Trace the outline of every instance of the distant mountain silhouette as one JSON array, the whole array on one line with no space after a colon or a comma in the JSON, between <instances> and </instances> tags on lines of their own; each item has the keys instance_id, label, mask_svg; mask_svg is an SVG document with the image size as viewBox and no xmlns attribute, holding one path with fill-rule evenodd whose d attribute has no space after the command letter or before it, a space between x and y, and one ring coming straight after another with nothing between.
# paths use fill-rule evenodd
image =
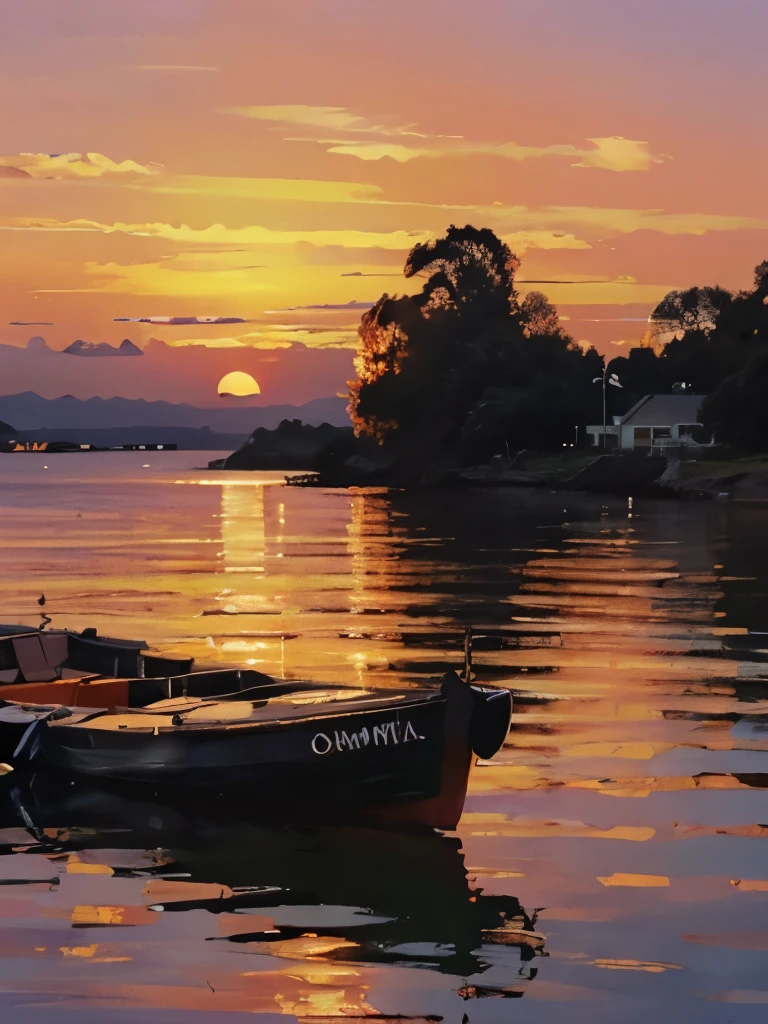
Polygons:
<instances>
[{"instance_id":1,"label":"distant mountain silhouette","mask_svg":"<svg viewBox=\"0 0 768 1024\"><path fill-rule=\"evenodd\" d=\"M26 351L34 354L53 353L54 350L48 346L44 338L38 335L39 336L34 336L29 339L26 346Z\"/></svg>"},{"instance_id":2,"label":"distant mountain silhouette","mask_svg":"<svg viewBox=\"0 0 768 1024\"><path fill-rule=\"evenodd\" d=\"M46 399L29 390L20 394L0 396L0 419L13 423L19 432L40 429L154 427L208 428L215 432L247 435L259 427L274 429L284 419L298 419L313 426L326 422L338 426L349 426L345 399L336 397L317 399L300 406L282 405L201 408L186 404L174 404L163 401L150 402L116 397L105 399L99 397L83 400L67 396L55 399Z\"/></svg>"},{"instance_id":3,"label":"distant mountain silhouette","mask_svg":"<svg viewBox=\"0 0 768 1024\"><path fill-rule=\"evenodd\" d=\"M62 350L67 354L88 357L124 357L143 356L143 350L128 339L124 339L119 346L113 346L106 342L89 342L77 340Z\"/></svg>"},{"instance_id":4,"label":"distant mountain silhouette","mask_svg":"<svg viewBox=\"0 0 768 1024\"><path fill-rule=\"evenodd\" d=\"M14 427L7 423L0 421L0 436L10 436L16 432Z\"/></svg>"}]
</instances>

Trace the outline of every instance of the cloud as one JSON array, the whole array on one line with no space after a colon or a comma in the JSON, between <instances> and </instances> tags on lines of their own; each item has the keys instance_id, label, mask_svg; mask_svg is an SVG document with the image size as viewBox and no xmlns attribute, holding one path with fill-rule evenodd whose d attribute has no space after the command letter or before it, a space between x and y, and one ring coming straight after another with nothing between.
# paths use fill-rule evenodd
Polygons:
<instances>
[{"instance_id":1,"label":"cloud","mask_svg":"<svg viewBox=\"0 0 768 1024\"><path fill-rule=\"evenodd\" d=\"M602 283L609 283L612 279L616 282L628 283L628 279L620 278L614 279L604 276L570 275L567 278L563 277L553 277L546 279L530 279L516 278L516 284L520 285L565 284Z\"/></svg>"},{"instance_id":2,"label":"cloud","mask_svg":"<svg viewBox=\"0 0 768 1024\"><path fill-rule=\"evenodd\" d=\"M562 231L568 228L591 229L609 233L628 234L643 230L655 231L665 235L702 235L708 232L756 230L768 230L768 219L745 215L693 213L671 213L661 209L642 209L577 206L547 206L536 208L505 206L500 204L476 209L477 214L487 221L506 237L513 231Z\"/></svg>"},{"instance_id":3,"label":"cloud","mask_svg":"<svg viewBox=\"0 0 768 1024\"><path fill-rule=\"evenodd\" d=\"M284 125L290 124L328 129L336 131L386 133L398 133L398 129L387 129L382 125L372 124L370 120L343 107L317 106L301 104L291 105L266 105L236 106L220 108L222 113Z\"/></svg>"},{"instance_id":4,"label":"cloud","mask_svg":"<svg viewBox=\"0 0 768 1024\"><path fill-rule=\"evenodd\" d=\"M191 347L200 346L208 348L241 348L248 347L240 339L232 337L223 337L225 338L203 339L176 339L164 342L171 347Z\"/></svg>"},{"instance_id":5,"label":"cloud","mask_svg":"<svg viewBox=\"0 0 768 1024\"><path fill-rule=\"evenodd\" d=\"M618 306L636 304L657 304L665 294L678 286L673 283L639 283L632 280L617 278L608 280L592 279L578 280L577 274L574 280L566 280L553 283L547 287L548 298L558 306L585 305L609 305ZM521 284L521 290L524 294L528 289L528 285Z\"/></svg>"},{"instance_id":6,"label":"cloud","mask_svg":"<svg viewBox=\"0 0 768 1024\"><path fill-rule=\"evenodd\" d=\"M306 142L325 146L328 153L350 156L366 161L376 161L386 158L402 163L418 159L488 155L519 161L549 157L569 158L574 167L595 168L617 172L646 171L670 157L654 153L647 142L617 136L589 138L589 148L566 143L543 146L526 146L513 141L502 143L471 140L459 135L428 134L417 130L417 126L379 123L343 107L316 106L304 104L287 105L225 107L222 112L269 123L288 131L290 126L315 130L315 134L300 136L284 135L285 141ZM316 130L334 131L335 137L326 137Z\"/></svg>"},{"instance_id":7,"label":"cloud","mask_svg":"<svg viewBox=\"0 0 768 1024\"><path fill-rule=\"evenodd\" d=\"M53 326L52 322L46 322L36 321L32 322L18 321L9 322L9 326Z\"/></svg>"},{"instance_id":8,"label":"cloud","mask_svg":"<svg viewBox=\"0 0 768 1024\"><path fill-rule=\"evenodd\" d=\"M167 326L216 325L242 324L252 322L246 319L238 317L216 316L191 317L185 316L152 316L148 317L122 317L114 318L114 322L146 323Z\"/></svg>"},{"instance_id":9,"label":"cloud","mask_svg":"<svg viewBox=\"0 0 768 1024\"><path fill-rule=\"evenodd\" d=\"M159 296L169 301L185 298L195 300L207 295L212 301L229 301L242 296L252 297L256 292L268 292L274 290L273 286L255 279L252 268L229 268L227 273L209 268L179 267L168 261L123 264L112 262L104 264L87 260L81 268L89 282L66 287L34 289L34 295L53 294L122 294L134 296Z\"/></svg>"},{"instance_id":10,"label":"cloud","mask_svg":"<svg viewBox=\"0 0 768 1024\"><path fill-rule=\"evenodd\" d=\"M605 169L613 171L648 171L653 164L659 164L673 158L664 154L655 154L650 150L647 142L632 140L619 136L593 138L586 140L594 145L595 149L581 151L580 161L572 166L576 167Z\"/></svg>"},{"instance_id":11,"label":"cloud","mask_svg":"<svg viewBox=\"0 0 768 1024\"><path fill-rule=\"evenodd\" d=\"M249 349L268 350L290 349L296 344L314 348L355 348L357 343L357 324L343 326L308 323L289 324L285 323L259 323L258 329L243 334L216 338L196 338L166 339L163 344L175 348Z\"/></svg>"},{"instance_id":12,"label":"cloud","mask_svg":"<svg viewBox=\"0 0 768 1024\"><path fill-rule=\"evenodd\" d=\"M542 284L556 285L565 284L605 284L628 285L637 284L637 278L630 275L619 276L612 278L606 276L584 275L569 275L568 277L556 276L546 279L527 279L517 278L516 283L521 285Z\"/></svg>"},{"instance_id":13,"label":"cloud","mask_svg":"<svg viewBox=\"0 0 768 1024\"><path fill-rule=\"evenodd\" d=\"M322 348L356 348L358 337L358 324L328 326L309 323L305 324L296 324L271 324L260 326L259 330L241 337L242 342L256 348L287 348L294 344L303 344L315 349Z\"/></svg>"},{"instance_id":14,"label":"cloud","mask_svg":"<svg viewBox=\"0 0 768 1024\"><path fill-rule=\"evenodd\" d=\"M768 219L745 215L668 212L662 209L644 209L579 206L547 206L534 208L496 204L489 206L428 206L424 209L455 211L460 210L468 219L489 225L516 248L588 249L590 245L575 233L587 229L607 234L629 234L643 229L667 235L703 235L709 232L768 230ZM287 246L305 243L320 248L337 246L343 249L382 249L392 251L408 251L414 244L430 239L436 232L425 229L383 232L354 229L320 229L278 230L257 225L229 228L221 223L198 229L182 223L177 226L161 222L136 224L118 222L110 224L88 219L64 221L48 217L16 217L0 223L0 230L15 231L119 233L138 237L159 238L178 243L211 249L223 246ZM253 287L251 276L248 287Z\"/></svg>"},{"instance_id":15,"label":"cloud","mask_svg":"<svg viewBox=\"0 0 768 1024\"><path fill-rule=\"evenodd\" d=\"M293 312L306 310L319 311L348 311L367 310L374 305L376 300L364 301L352 300L346 303L332 304L334 303L320 304L315 304L300 306L292 306L277 310L265 310L266 314L276 313Z\"/></svg>"},{"instance_id":16,"label":"cloud","mask_svg":"<svg viewBox=\"0 0 768 1024\"><path fill-rule=\"evenodd\" d=\"M420 241L428 240L432 234L428 231L414 231L396 230L389 232L380 232L351 229L311 230L276 230L260 226L249 226L238 228L228 228L222 224L214 224L207 228L196 229L184 224L176 226L164 223L127 224L118 222L110 224L84 219L61 221L54 218L15 218L10 223L0 224L0 230L55 232L91 232L108 234L119 233L140 237L161 238L176 242L206 245L238 244L245 245L292 245L304 243L320 247L337 245L348 248L378 248L407 251Z\"/></svg>"},{"instance_id":17,"label":"cloud","mask_svg":"<svg viewBox=\"0 0 768 1024\"><path fill-rule=\"evenodd\" d=\"M387 142L371 142L354 140L294 139L289 141L313 141L327 146L329 153L351 156L368 161L376 161L388 157L400 163L422 158L466 157L484 155L514 160L520 162L531 159L557 157L575 159L571 166L585 168L598 168L615 172L645 171L669 158L652 152L647 142L627 139L618 136L607 138L588 139L594 148L583 148L568 144L555 144L547 146L526 146L513 142L498 144L460 139L451 143L439 142L428 145L415 145Z\"/></svg>"},{"instance_id":18,"label":"cloud","mask_svg":"<svg viewBox=\"0 0 768 1024\"><path fill-rule=\"evenodd\" d=\"M165 272L185 273L228 274L249 270L265 269L266 264L246 263L242 261L252 254L250 249L223 249L218 246L212 249L188 250L164 254L153 260L139 259L123 265L141 267L155 267Z\"/></svg>"},{"instance_id":19,"label":"cloud","mask_svg":"<svg viewBox=\"0 0 768 1024\"><path fill-rule=\"evenodd\" d=\"M142 184L142 189L162 194L200 195L273 201L334 203L362 203L380 199L384 195L381 187L371 184L304 179L278 178L256 178L194 175L177 175L153 180Z\"/></svg>"},{"instance_id":20,"label":"cloud","mask_svg":"<svg viewBox=\"0 0 768 1024\"><path fill-rule=\"evenodd\" d=\"M540 249L547 250L560 249L581 250L592 249L591 245L586 241L576 237L573 233L557 232L542 230L530 230L513 232L503 235L502 240L508 244L512 250L518 253L530 249Z\"/></svg>"},{"instance_id":21,"label":"cloud","mask_svg":"<svg viewBox=\"0 0 768 1024\"><path fill-rule=\"evenodd\" d=\"M82 357L130 357L143 356L143 350L126 338L120 345L113 346L106 342L99 342L95 343L77 340L62 350L64 354Z\"/></svg>"},{"instance_id":22,"label":"cloud","mask_svg":"<svg viewBox=\"0 0 768 1024\"><path fill-rule=\"evenodd\" d=\"M145 166L129 159L118 163L99 153L82 154L78 153L54 154L32 153L23 153L10 156L0 156L0 178L62 179L77 180L95 179L114 176L148 176L157 173L158 168L154 166Z\"/></svg>"},{"instance_id":23,"label":"cloud","mask_svg":"<svg viewBox=\"0 0 768 1024\"><path fill-rule=\"evenodd\" d=\"M361 278L365 277L378 278L401 278L403 277L402 273L374 273L364 272L357 270L359 271L353 271L342 273L340 277L357 277Z\"/></svg>"}]
</instances>

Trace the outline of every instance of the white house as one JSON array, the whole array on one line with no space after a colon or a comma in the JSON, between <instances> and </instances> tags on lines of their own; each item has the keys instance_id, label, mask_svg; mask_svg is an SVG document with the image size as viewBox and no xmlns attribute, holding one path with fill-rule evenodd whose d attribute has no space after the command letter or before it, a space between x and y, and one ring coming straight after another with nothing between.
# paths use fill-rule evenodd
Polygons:
<instances>
[{"instance_id":1,"label":"white house","mask_svg":"<svg viewBox=\"0 0 768 1024\"><path fill-rule=\"evenodd\" d=\"M688 394L670 394L666 395L646 395L622 416L613 416L613 422L605 427L605 444L606 448L639 449L678 444L693 443L692 433L695 427L700 426L699 413L705 396ZM593 445L600 447L603 425L589 425L586 429L592 440Z\"/></svg>"}]
</instances>

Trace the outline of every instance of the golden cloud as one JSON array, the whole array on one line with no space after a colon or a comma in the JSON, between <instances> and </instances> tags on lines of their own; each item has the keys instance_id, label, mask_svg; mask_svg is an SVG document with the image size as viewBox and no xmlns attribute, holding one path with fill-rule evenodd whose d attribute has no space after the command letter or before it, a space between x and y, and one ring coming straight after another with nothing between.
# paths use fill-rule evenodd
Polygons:
<instances>
[{"instance_id":1,"label":"golden cloud","mask_svg":"<svg viewBox=\"0 0 768 1024\"><path fill-rule=\"evenodd\" d=\"M379 199L384 193L379 186L370 184L302 179L272 178L258 178L182 175L155 180L142 186L149 191L166 194L182 194L279 201L330 203L349 203L364 202Z\"/></svg>"},{"instance_id":2,"label":"golden cloud","mask_svg":"<svg viewBox=\"0 0 768 1024\"><path fill-rule=\"evenodd\" d=\"M425 157L439 157L447 155L456 155L456 149L449 151L434 148L412 147L400 143L386 142L367 142L339 141L320 139L291 139L287 141L307 141L316 142L328 146L327 152L339 155L353 156L366 161L377 161L387 157L401 163Z\"/></svg>"},{"instance_id":3,"label":"golden cloud","mask_svg":"<svg viewBox=\"0 0 768 1024\"><path fill-rule=\"evenodd\" d=\"M373 131L385 129L368 125L365 119L343 107L317 106L301 104L291 105L264 105L222 107L220 112L253 119L282 124L292 124L344 131Z\"/></svg>"},{"instance_id":4,"label":"golden cloud","mask_svg":"<svg viewBox=\"0 0 768 1024\"><path fill-rule=\"evenodd\" d=\"M618 172L631 171L645 171L669 158L652 152L647 142L627 139L622 136L588 138L591 148L578 147L572 144L554 144L547 146L525 146L515 142L499 143L469 140L459 135L436 135L417 131L415 125L389 125L372 122L369 118L351 111L347 108L297 104L264 106L239 106L223 108L222 112L279 125L284 129L293 126L314 129L327 129L346 137L326 138L317 136L299 137L286 136L286 141L302 141L323 145L332 154L352 156L365 161L377 161L388 157L402 164L416 159L490 155L519 161L547 157L560 157L574 159L573 167L596 168ZM360 139L360 135L372 136L372 140Z\"/></svg>"},{"instance_id":5,"label":"golden cloud","mask_svg":"<svg viewBox=\"0 0 768 1024\"><path fill-rule=\"evenodd\" d=\"M504 239L517 238L527 247L552 248L588 248L588 243L575 237L570 240L568 228L597 230L604 233L627 234L642 230L653 231L666 235L703 235L709 232L768 230L768 219L749 216L696 213L671 213L658 209L638 209L562 206L534 208L506 206L500 204L489 207L443 207L447 209L459 209L494 228ZM83 218L67 221L42 217L21 217L11 219L0 225L0 230L19 231L120 233L140 237L151 237L206 246L231 245L291 245L305 243L320 247L337 246L355 249L378 248L407 251L418 242L429 239L434 233L427 230L379 232L353 229L313 230L276 230L259 226L231 228L219 223L199 230L182 224L177 227L164 223L127 224L120 222L109 224Z\"/></svg>"},{"instance_id":6,"label":"golden cloud","mask_svg":"<svg viewBox=\"0 0 768 1024\"><path fill-rule=\"evenodd\" d=\"M246 347L240 339L232 337L197 339L193 338L181 339L169 339L165 340L165 344L172 348L181 347L187 347L200 346L208 348L241 348Z\"/></svg>"},{"instance_id":7,"label":"golden cloud","mask_svg":"<svg viewBox=\"0 0 768 1024\"><path fill-rule=\"evenodd\" d=\"M569 144L556 144L540 147L526 146L513 142L497 144L459 139L448 144L444 141L430 145L409 145L401 143L348 140L295 140L300 141L315 141L328 146L328 152L340 155L354 156L363 160L375 161L387 157L401 163L421 158L464 157L486 155L509 159L520 162L531 159L550 157L563 157L577 160L573 167L596 168L617 172L632 171L647 171L654 164L663 162L666 158L651 151L648 143L616 136L608 138L598 138L587 140L594 145L590 150Z\"/></svg>"},{"instance_id":8,"label":"golden cloud","mask_svg":"<svg viewBox=\"0 0 768 1024\"><path fill-rule=\"evenodd\" d=\"M531 248L548 250L553 249L568 249L581 250L593 248L590 244L570 233L539 230L513 232L503 235L502 240L507 243L514 252L519 253Z\"/></svg>"},{"instance_id":9,"label":"golden cloud","mask_svg":"<svg viewBox=\"0 0 768 1024\"><path fill-rule=\"evenodd\" d=\"M164 343L170 347L247 348L262 350L290 349L297 343L308 347L355 348L357 343L357 326L346 328L319 328L313 325L267 324L258 330L234 337L166 339Z\"/></svg>"},{"instance_id":10,"label":"golden cloud","mask_svg":"<svg viewBox=\"0 0 768 1024\"><path fill-rule=\"evenodd\" d=\"M317 348L357 348L357 325L320 327L310 323L298 324L274 324L266 326L258 331L242 336L244 343L256 348L286 348L298 343ZM246 340L252 338L258 339L254 341Z\"/></svg>"},{"instance_id":11,"label":"golden cloud","mask_svg":"<svg viewBox=\"0 0 768 1024\"><path fill-rule=\"evenodd\" d=\"M499 204L489 207L476 207L476 215L487 221L499 232L580 229L592 229L620 234L629 234L642 230L654 231L667 235L702 235L708 232L756 230L768 230L768 219L744 215L729 215L698 213L672 213L659 209L637 209L573 206L550 206L535 208L503 206Z\"/></svg>"},{"instance_id":12,"label":"golden cloud","mask_svg":"<svg viewBox=\"0 0 768 1024\"><path fill-rule=\"evenodd\" d=\"M210 296L245 296L272 290L272 286L257 278L247 269L233 269L224 276L217 272L190 269L182 272L163 263L119 264L114 262L103 264L88 261L84 265L84 271L87 277L94 279L94 284L77 287L35 290L37 294L80 293L99 293L145 295L156 295L181 298L201 295Z\"/></svg>"},{"instance_id":13,"label":"golden cloud","mask_svg":"<svg viewBox=\"0 0 768 1024\"><path fill-rule=\"evenodd\" d=\"M76 153L59 154L26 153L17 155L0 157L0 177L43 179L93 179L113 176L145 176L157 173L157 168L153 166L144 166L132 160L128 160L118 163L99 153L80 154Z\"/></svg>"},{"instance_id":14,"label":"golden cloud","mask_svg":"<svg viewBox=\"0 0 768 1024\"><path fill-rule=\"evenodd\" d=\"M563 282L552 281L546 288L547 297L557 305L607 305L654 304L660 301L662 297L677 286L673 284L641 284L631 280L617 278L603 281L587 280L580 281L576 279ZM532 288L539 288L535 283L520 283L520 293L525 294Z\"/></svg>"},{"instance_id":15,"label":"golden cloud","mask_svg":"<svg viewBox=\"0 0 768 1024\"><path fill-rule=\"evenodd\" d=\"M320 247L333 246L356 249L378 248L407 251L417 243L431 237L431 232L397 230L390 232L380 232L351 229L310 230L275 230L259 226L248 226L240 228L228 228L222 224L215 224L203 229L196 229L184 224L177 226L163 223L127 224L119 222L108 224L82 218L70 221L60 221L54 218L15 218L11 222L0 226L0 230L55 232L95 232L107 234L118 233L140 237L160 238L175 242L205 245L235 244L252 246L269 245L293 245L304 243Z\"/></svg>"},{"instance_id":16,"label":"golden cloud","mask_svg":"<svg viewBox=\"0 0 768 1024\"><path fill-rule=\"evenodd\" d=\"M648 171L653 164L662 163L671 157L655 154L650 150L648 142L632 140L619 136L587 139L595 146L594 150L583 150L580 154L580 162L573 165L574 167L597 168L620 172L625 171Z\"/></svg>"}]
</instances>

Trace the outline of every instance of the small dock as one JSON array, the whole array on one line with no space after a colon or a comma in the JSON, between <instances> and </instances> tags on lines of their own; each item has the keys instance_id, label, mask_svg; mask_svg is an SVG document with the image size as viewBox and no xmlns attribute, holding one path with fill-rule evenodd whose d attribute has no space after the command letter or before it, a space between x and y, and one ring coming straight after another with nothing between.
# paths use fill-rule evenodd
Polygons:
<instances>
[{"instance_id":1,"label":"small dock","mask_svg":"<svg viewBox=\"0 0 768 1024\"><path fill-rule=\"evenodd\" d=\"M302 487L310 487L321 486L321 478L319 473L313 472L290 476L286 474L285 479L286 485Z\"/></svg>"}]
</instances>

